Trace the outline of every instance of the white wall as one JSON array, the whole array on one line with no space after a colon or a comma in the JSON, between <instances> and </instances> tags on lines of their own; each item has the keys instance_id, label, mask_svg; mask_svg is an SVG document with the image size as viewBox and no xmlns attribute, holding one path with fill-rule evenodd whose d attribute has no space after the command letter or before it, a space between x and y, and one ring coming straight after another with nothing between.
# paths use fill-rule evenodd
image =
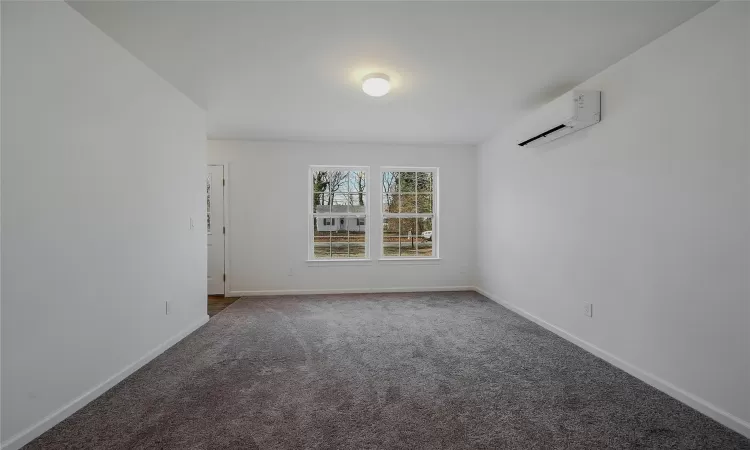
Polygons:
<instances>
[{"instance_id":1,"label":"white wall","mask_svg":"<svg viewBox=\"0 0 750 450\"><path fill-rule=\"evenodd\" d=\"M581 87L603 90L603 121L598 125L532 151L514 144L533 129L533 114L480 147L478 158L479 178L479 286L487 292L609 353L640 376L651 380L675 395L746 434L750 433L750 147L749 3L722 2L584 83ZM583 316L583 302L593 302L593 319Z\"/></svg>"},{"instance_id":2,"label":"white wall","mask_svg":"<svg viewBox=\"0 0 750 450\"><path fill-rule=\"evenodd\" d=\"M383 145L224 141L208 141L208 160L214 164L229 163L228 181L229 220L228 225L229 291L234 294L250 295L255 293L301 291L379 290L413 288L465 287L473 285L472 275L475 258L475 224L476 148L463 146L428 147ZM371 255L374 261L364 265L349 262L333 265L307 264L308 228L308 171L310 165L337 165L370 166L371 183L369 193L381 186L378 180L380 166L436 166L440 168L440 262L428 264L417 262L407 267L391 262L378 262L380 241L377 225L382 223L377 207L371 207Z\"/></svg>"},{"instance_id":3,"label":"white wall","mask_svg":"<svg viewBox=\"0 0 750 450\"><path fill-rule=\"evenodd\" d=\"M1 271L1 262L0 265L0 353L2 346L2 330L1 326L2 322L2 299L1 278L2 280ZM2 71L1 55L2 41L1 37L2 35L2 7L0 7L0 87L2 84L2 79L1 75ZM2 402L2 374L0 369L0 405ZM0 128L0 162L1 160L1 146L2 139L1 136L1 125ZM0 191L0 230L1 228L1 193ZM0 446L2 441L2 431L0 425ZM2 122L1 118L2 116L0 107L0 123ZM1 233L0 236L0 255L1 251ZM0 422L1 420L1 410L0 408ZM0 95L0 104L2 99ZM0 186L2 183L0 178L0 180ZM0 360L0 367L2 365ZM0 169L0 175L1 173L1 167ZM1 359L1 352L0 357Z\"/></svg>"},{"instance_id":4,"label":"white wall","mask_svg":"<svg viewBox=\"0 0 750 450\"><path fill-rule=\"evenodd\" d=\"M163 349L162 344L206 320L205 153L205 113L63 2L2 2L2 439L7 448L16 448L91 399L120 376ZM171 315L165 315L165 300L173 301ZM189 230L189 216L196 217L198 228Z\"/></svg>"}]
</instances>

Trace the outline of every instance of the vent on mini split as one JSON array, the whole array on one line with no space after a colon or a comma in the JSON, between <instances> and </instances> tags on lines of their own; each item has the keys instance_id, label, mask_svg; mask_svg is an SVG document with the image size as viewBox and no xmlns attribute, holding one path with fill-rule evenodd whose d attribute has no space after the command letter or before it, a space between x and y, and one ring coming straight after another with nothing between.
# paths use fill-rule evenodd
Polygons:
<instances>
[{"instance_id":1,"label":"vent on mini split","mask_svg":"<svg viewBox=\"0 0 750 450\"><path fill-rule=\"evenodd\" d=\"M562 124L558 126L557 126L531 138L518 144L520 146L524 146L537 140L543 138L552 133L566 127L566 125Z\"/></svg>"}]
</instances>

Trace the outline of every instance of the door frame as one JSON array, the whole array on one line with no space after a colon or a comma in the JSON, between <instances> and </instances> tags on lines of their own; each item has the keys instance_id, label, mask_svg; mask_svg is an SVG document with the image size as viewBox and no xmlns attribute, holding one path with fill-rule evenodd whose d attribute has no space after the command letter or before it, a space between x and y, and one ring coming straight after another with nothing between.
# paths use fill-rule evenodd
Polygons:
<instances>
[{"instance_id":1,"label":"door frame","mask_svg":"<svg viewBox=\"0 0 750 450\"><path fill-rule=\"evenodd\" d=\"M207 163L205 167L214 166L223 166L223 182L222 186L223 194L223 213L224 231L223 235L224 255L224 272L225 276L224 283L224 296L228 298L230 291L230 261L228 252L229 244L229 229L230 231L229 217L229 162L227 161L216 163Z\"/></svg>"}]
</instances>

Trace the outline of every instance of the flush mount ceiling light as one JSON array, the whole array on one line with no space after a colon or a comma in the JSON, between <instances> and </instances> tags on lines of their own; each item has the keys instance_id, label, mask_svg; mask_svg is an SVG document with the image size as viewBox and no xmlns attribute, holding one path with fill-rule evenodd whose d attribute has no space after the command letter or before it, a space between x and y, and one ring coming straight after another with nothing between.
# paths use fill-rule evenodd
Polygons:
<instances>
[{"instance_id":1,"label":"flush mount ceiling light","mask_svg":"<svg viewBox=\"0 0 750 450\"><path fill-rule=\"evenodd\" d=\"M364 77L362 84L362 90L368 95L375 97L380 97L386 95L390 90L390 78L384 74L377 73L373 74L370 74Z\"/></svg>"}]
</instances>

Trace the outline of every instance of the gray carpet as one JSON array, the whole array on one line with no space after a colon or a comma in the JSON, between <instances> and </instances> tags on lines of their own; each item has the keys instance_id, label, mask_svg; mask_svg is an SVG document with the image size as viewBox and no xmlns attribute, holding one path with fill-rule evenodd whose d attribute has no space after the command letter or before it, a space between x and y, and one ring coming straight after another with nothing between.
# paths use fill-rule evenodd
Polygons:
<instances>
[{"instance_id":1,"label":"gray carpet","mask_svg":"<svg viewBox=\"0 0 750 450\"><path fill-rule=\"evenodd\" d=\"M750 449L750 441L547 331L473 292L282 297L242 299L230 306L197 331L25 448L134 449L144 448L195 449L245 448L250 449L597 449L612 448Z\"/></svg>"}]
</instances>

